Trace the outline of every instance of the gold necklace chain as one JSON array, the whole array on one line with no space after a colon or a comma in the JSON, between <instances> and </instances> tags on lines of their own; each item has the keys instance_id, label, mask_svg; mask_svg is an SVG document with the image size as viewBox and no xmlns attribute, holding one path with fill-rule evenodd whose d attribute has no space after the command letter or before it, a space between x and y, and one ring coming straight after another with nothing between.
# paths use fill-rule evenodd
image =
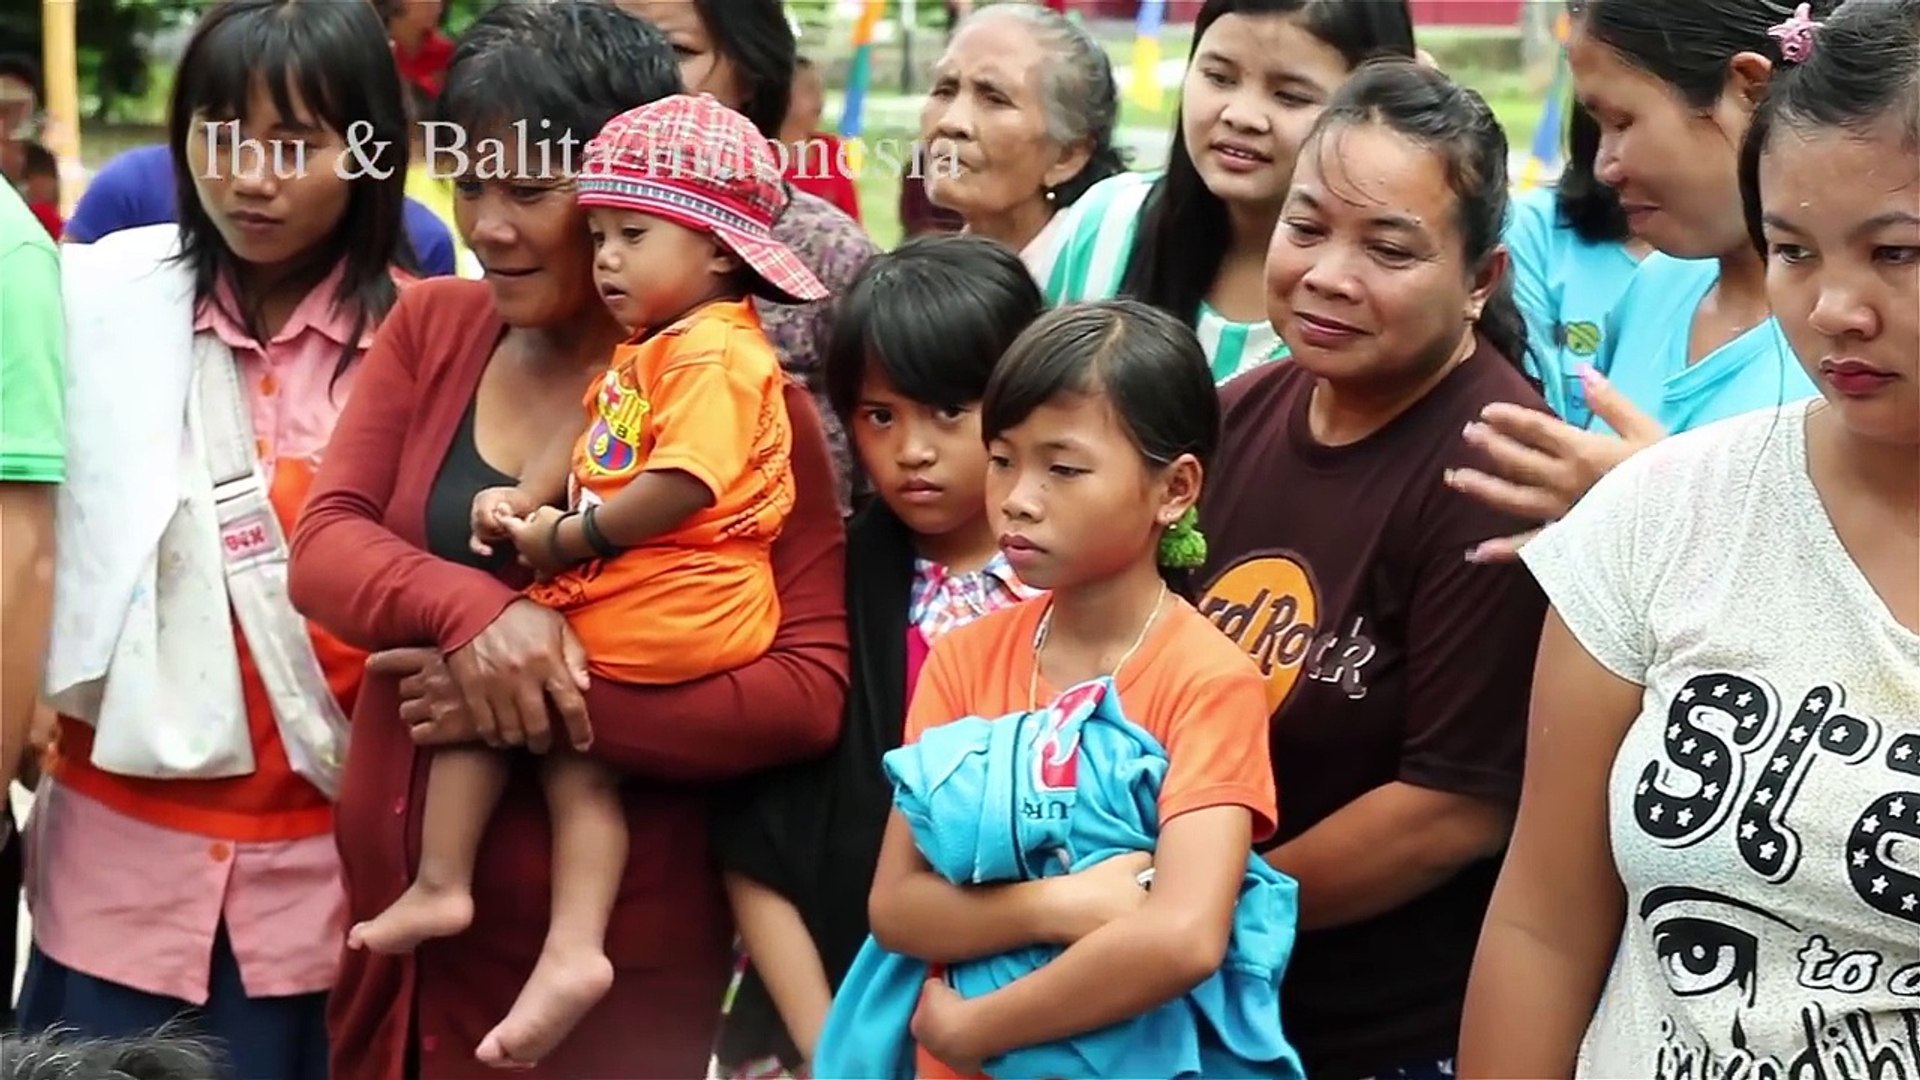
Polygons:
<instances>
[{"instance_id":1,"label":"gold necklace chain","mask_svg":"<svg viewBox=\"0 0 1920 1080\"><path fill-rule=\"evenodd\" d=\"M1030 674L1028 712L1037 708L1037 695L1042 650L1047 642L1054 610L1053 601L1049 599L1047 608L1036 631L1033 642L1033 666ZM1143 644L1165 604L1169 590L1163 582L1154 605L1134 641L1122 655L1110 674L1117 684L1119 672Z\"/></svg>"}]
</instances>

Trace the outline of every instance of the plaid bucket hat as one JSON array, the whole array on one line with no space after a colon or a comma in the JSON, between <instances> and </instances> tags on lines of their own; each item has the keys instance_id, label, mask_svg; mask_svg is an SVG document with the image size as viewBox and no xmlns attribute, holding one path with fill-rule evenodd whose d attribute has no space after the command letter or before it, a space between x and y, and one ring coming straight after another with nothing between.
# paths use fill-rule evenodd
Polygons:
<instances>
[{"instance_id":1,"label":"plaid bucket hat","mask_svg":"<svg viewBox=\"0 0 1920 1080\"><path fill-rule=\"evenodd\" d=\"M635 211L661 217L712 235L750 267L767 287L761 291L774 302L799 303L825 298L829 292L789 248L772 237L772 227L789 202L779 168L759 131L742 115L705 94L669 96L616 116L587 144L576 180L579 205Z\"/></svg>"}]
</instances>

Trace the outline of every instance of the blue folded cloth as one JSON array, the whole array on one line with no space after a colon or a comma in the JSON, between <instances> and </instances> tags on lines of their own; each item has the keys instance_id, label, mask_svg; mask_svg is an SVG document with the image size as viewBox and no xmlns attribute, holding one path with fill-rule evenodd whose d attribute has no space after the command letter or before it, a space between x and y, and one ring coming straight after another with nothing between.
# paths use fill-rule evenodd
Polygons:
<instances>
[{"instance_id":1,"label":"blue folded cloth","mask_svg":"<svg viewBox=\"0 0 1920 1080\"><path fill-rule=\"evenodd\" d=\"M1070 690L1049 708L992 719L969 717L927 731L917 743L885 754L882 765L895 788L895 804L911 824L918 847L936 873L957 884L1004 883L1076 872L1118 854L1154 850L1158 829L1158 795L1170 762L1156 738L1126 718L1110 679L1101 679ZM1222 968L1188 994L1136 1018L1056 1043L1024 1048L983 1063L988 1075L1016 1077L1301 1078L1303 1069L1281 1026L1279 986L1292 948L1297 918L1296 884L1251 852ZM888 952L869 937L834 1000L812 1064L815 1076L906 1079L915 1076L914 1044L907 1030L929 967L920 961ZM1032 946L948 967L947 980L964 998L984 995L1040 968L1062 951L1052 946Z\"/></svg>"}]
</instances>

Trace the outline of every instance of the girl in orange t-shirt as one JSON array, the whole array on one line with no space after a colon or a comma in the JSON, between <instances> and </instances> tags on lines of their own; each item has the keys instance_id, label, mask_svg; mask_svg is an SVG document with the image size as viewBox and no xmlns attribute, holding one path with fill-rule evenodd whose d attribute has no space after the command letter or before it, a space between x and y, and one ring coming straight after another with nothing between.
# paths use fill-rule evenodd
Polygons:
<instances>
[{"instance_id":1,"label":"girl in orange t-shirt","mask_svg":"<svg viewBox=\"0 0 1920 1080\"><path fill-rule=\"evenodd\" d=\"M1042 707L1062 690L1110 675L1134 720L1160 740L1171 762L1159 798L1161 832L1153 855L1121 856L1072 880L958 887L931 871L898 809L889 821L870 900L872 933L886 949L942 966L1036 944L1064 945L1067 950L1040 970L990 994L964 1000L937 975L926 982L912 1024L922 1078L977 1074L982 1061L1015 1049L1068 1038L1141 1015L1192 990L1222 963L1250 845L1273 830L1277 804L1269 765L1265 688L1252 662L1187 602L1185 573L1205 556L1193 513L1219 432L1219 408L1212 378L1198 341L1180 321L1131 300L1069 306L1038 319L1012 346L987 385L981 425L989 444L988 511L1003 550L1022 580L1051 594L995 613L949 634L933 647L909 710L906 738L964 716L995 716ZM1134 883L1149 864L1155 869L1151 892Z\"/></svg>"}]
</instances>

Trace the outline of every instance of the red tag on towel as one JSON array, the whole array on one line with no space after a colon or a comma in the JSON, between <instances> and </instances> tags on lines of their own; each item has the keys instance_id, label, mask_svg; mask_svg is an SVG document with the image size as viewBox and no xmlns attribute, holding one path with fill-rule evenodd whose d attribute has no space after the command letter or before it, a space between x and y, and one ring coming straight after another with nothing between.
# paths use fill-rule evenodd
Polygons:
<instances>
[{"instance_id":1,"label":"red tag on towel","mask_svg":"<svg viewBox=\"0 0 1920 1080\"><path fill-rule=\"evenodd\" d=\"M225 558L230 562L247 560L269 553L274 547L273 534L264 512L255 512L224 526L222 530L222 545Z\"/></svg>"}]
</instances>

